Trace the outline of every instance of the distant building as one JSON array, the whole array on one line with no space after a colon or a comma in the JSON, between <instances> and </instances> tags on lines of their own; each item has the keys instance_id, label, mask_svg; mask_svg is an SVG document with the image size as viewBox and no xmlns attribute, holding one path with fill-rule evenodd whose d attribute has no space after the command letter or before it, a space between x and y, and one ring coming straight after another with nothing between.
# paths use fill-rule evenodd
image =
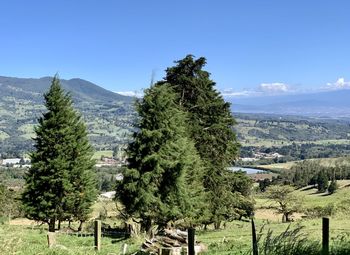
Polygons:
<instances>
[{"instance_id":1,"label":"distant building","mask_svg":"<svg viewBox=\"0 0 350 255\"><path fill-rule=\"evenodd\" d=\"M10 159L4 159L3 158L2 163L1 165L5 166L9 165L13 165L20 164L21 159L19 158L12 158Z\"/></svg>"}]
</instances>

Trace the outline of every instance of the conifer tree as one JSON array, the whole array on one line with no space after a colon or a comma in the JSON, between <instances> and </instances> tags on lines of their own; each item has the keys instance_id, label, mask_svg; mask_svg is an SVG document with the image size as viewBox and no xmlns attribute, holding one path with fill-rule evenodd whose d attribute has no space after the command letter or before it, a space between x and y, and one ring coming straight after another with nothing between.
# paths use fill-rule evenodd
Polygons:
<instances>
[{"instance_id":1,"label":"conifer tree","mask_svg":"<svg viewBox=\"0 0 350 255\"><path fill-rule=\"evenodd\" d=\"M127 149L128 159L128 166L123 173L124 177L122 181L117 184L116 191L117 197L124 204L127 214L141 220L142 229L148 231L153 224L164 226L170 221L175 221L181 219L191 222L203 212L201 205L201 163L193 143L187 136L185 118L185 114L179 110L175 102L175 95L171 88L164 84L164 86L154 86L146 90L143 99L136 104L139 117L138 130L134 134L134 139Z\"/></svg>"},{"instance_id":2,"label":"conifer tree","mask_svg":"<svg viewBox=\"0 0 350 255\"><path fill-rule=\"evenodd\" d=\"M230 104L224 101L219 92L215 91L215 83L210 78L210 74L206 71L202 70L206 63L206 59L202 57L195 60L192 55L188 55L184 59L177 61L175 66L171 67L166 70L166 76L163 81L158 82L158 85L166 84L170 84L177 95L177 103L188 115L187 123L190 137L194 142L197 150L206 167L204 173L204 186L207 192L208 203L211 214L207 219L207 223L215 223L216 228L220 226L220 222L225 219L231 218L232 210L232 206L235 202L235 196L231 190L232 179L227 167L231 165L238 156L239 143L237 141L233 127L236 123L231 113Z\"/></svg>"},{"instance_id":3,"label":"conifer tree","mask_svg":"<svg viewBox=\"0 0 350 255\"><path fill-rule=\"evenodd\" d=\"M93 171L94 162L91 160L92 150L87 138L86 128L81 118L73 108L70 95L64 91L61 87L58 77L54 76L50 89L44 96L45 100L45 105L48 111L38 120L39 124L35 129L36 137L34 138L35 144L35 151L31 153L31 157L32 167L25 176L26 184L22 197L23 206L27 217L31 219L48 223L49 227L49 231L55 231L55 224L57 220L59 221L77 219L81 221L85 220L92 204L96 197L96 192Z\"/></svg>"},{"instance_id":4,"label":"conifer tree","mask_svg":"<svg viewBox=\"0 0 350 255\"><path fill-rule=\"evenodd\" d=\"M333 179L330 184L328 188L329 195L330 194L331 194L335 193L338 188L338 185L336 180L334 179Z\"/></svg>"},{"instance_id":5,"label":"conifer tree","mask_svg":"<svg viewBox=\"0 0 350 255\"><path fill-rule=\"evenodd\" d=\"M328 182L329 180L327 175L325 171L325 170L322 169L318 174L317 179L317 187L319 192L321 192L321 193L326 191L328 187Z\"/></svg>"}]
</instances>

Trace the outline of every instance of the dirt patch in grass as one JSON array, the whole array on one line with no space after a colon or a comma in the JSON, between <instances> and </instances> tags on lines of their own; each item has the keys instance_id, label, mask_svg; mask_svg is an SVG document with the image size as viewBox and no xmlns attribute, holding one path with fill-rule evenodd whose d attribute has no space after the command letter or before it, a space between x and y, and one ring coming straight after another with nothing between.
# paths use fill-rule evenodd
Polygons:
<instances>
[{"instance_id":1,"label":"dirt patch in grass","mask_svg":"<svg viewBox=\"0 0 350 255\"><path fill-rule=\"evenodd\" d=\"M35 225L39 225L41 224L35 221L23 218L18 218L20 219L16 219L10 220L9 225L19 225L26 226Z\"/></svg>"},{"instance_id":2,"label":"dirt patch in grass","mask_svg":"<svg viewBox=\"0 0 350 255\"><path fill-rule=\"evenodd\" d=\"M276 211L272 209L257 209L255 213L255 218L265 220L277 222L281 222L282 220L282 214L280 214L276 213ZM292 217L293 220L297 220L301 219L304 214L300 213L294 213Z\"/></svg>"}]
</instances>

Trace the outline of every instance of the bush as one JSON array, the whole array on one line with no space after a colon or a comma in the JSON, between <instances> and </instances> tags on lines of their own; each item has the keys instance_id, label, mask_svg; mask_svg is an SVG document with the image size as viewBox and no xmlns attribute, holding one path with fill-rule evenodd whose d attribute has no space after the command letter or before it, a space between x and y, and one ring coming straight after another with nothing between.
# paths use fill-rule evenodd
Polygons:
<instances>
[{"instance_id":1,"label":"bush","mask_svg":"<svg viewBox=\"0 0 350 255\"><path fill-rule=\"evenodd\" d=\"M333 215L335 212L335 207L333 203L332 203L325 206L318 206L306 209L305 213L307 218L319 218Z\"/></svg>"},{"instance_id":2,"label":"bush","mask_svg":"<svg viewBox=\"0 0 350 255\"><path fill-rule=\"evenodd\" d=\"M336 180L332 180L328 188L329 195L330 194L332 194L337 190L338 186Z\"/></svg>"}]
</instances>

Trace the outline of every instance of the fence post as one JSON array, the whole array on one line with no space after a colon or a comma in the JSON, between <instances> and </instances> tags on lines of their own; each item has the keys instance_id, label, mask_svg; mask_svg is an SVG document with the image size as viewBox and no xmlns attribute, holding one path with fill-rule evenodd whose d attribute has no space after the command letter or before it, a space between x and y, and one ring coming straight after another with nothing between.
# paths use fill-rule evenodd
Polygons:
<instances>
[{"instance_id":1,"label":"fence post","mask_svg":"<svg viewBox=\"0 0 350 255\"><path fill-rule=\"evenodd\" d=\"M323 219L322 217L322 254L325 255L329 255L329 218L324 217Z\"/></svg>"},{"instance_id":2,"label":"fence post","mask_svg":"<svg viewBox=\"0 0 350 255\"><path fill-rule=\"evenodd\" d=\"M193 228L189 228L188 231L188 255L195 255L195 229Z\"/></svg>"},{"instance_id":3,"label":"fence post","mask_svg":"<svg viewBox=\"0 0 350 255\"><path fill-rule=\"evenodd\" d=\"M54 232L48 232L47 236L48 246L50 248L51 248L56 245L56 236L55 238L56 233Z\"/></svg>"},{"instance_id":4,"label":"fence post","mask_svg":"<svg viewBox=\"0 0 350 255\"><path fill-rule=\"evenodd\" d=\"M128 247L126 243L124 243L123 245L122 243L121 250L121 254L124 255L127 253L127 249Z\"/></svg>"},{"instance_id":5,"label":"fence post","mask_svg":"<svg viewBox=\"0 0 350 255\"><path fill-rule=\"evenodd\" d=\"M96 250L100 251L101 249L101 222L100 220L96 220L94 226L94 245Z\"/></svg>"},{"instance_id":6,"label":"fence post","mask_svg":"<svg viewBox=\"0 0 350 255\"><path fill-rule=\"evenodd\" d=\"M252 241L253 255L258 255L258 246L256 234L255 224L253 219L251 219L252 233Z\"/></svg>"}]
</instances>

